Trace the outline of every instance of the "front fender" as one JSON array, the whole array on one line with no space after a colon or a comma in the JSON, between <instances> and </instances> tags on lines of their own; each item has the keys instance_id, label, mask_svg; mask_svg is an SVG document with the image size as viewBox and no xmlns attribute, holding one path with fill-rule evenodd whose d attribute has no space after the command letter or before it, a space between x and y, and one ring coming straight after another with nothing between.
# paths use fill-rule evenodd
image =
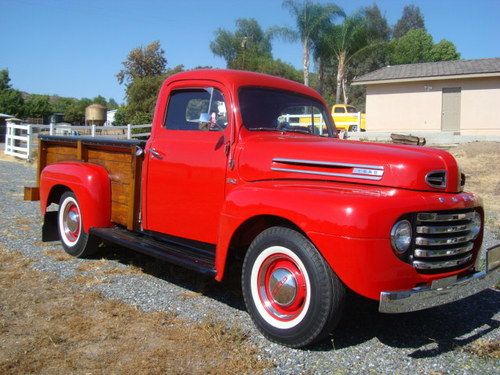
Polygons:
<instances>
[{"instance_id":1,"label":"front fender","mask_svg":"<svg viewBox=\"0 0 500 375\"><path fill-rule=\"evenodd\" d=\"M111 187L108 173L104 167L95 164L80 162L61 162L48 165L42 170L40 178L40 201L42 214L45 215L49 197L52 190L58 186L62 186L71 190L76 196L78 201L84 218L83 225L85 232L88 232L91 227L107 227L111 226Z\"/></svg>"},{"instance_id":2,"label":"front fender","mask_svg":"<svg viewBox=\"0 0 500 375\"><path fill-rule=\"evenodd\" d=\"M222 216L216 259L217 279L222 279L227 253L233 234L244 223L253 217L264 215L278 216L290 221L303 231L314 244L331 267L346 284L363 295L373 297L374 293L362 292L362 286L355 288L356 280L360 279L359 273L362 269L372 284L376 278L386 288L396 279L404 280L403 274L415 281L415 271L407 264L395 257L390 247L390 231L395 222L403 215L411 212L466 209L481 206L481 199L469 193L462 193L453 195L414 191L384 187L377 187L358 184L336 184L318 181L263 181L255 183L242 185L228 192ZM379 255L384 267L370 267L373 257ZM354 273L354 263L359 266ZM381 270L396 270L389 273Z\"/></svg>"}]
</instances>

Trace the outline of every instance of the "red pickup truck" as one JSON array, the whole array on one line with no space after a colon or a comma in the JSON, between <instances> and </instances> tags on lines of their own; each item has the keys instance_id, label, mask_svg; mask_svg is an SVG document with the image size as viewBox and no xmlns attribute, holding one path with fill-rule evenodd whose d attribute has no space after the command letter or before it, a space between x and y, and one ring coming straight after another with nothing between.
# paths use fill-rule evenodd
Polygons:
<instances>
[{"instance_id":1,"label":"red pickup truck","mask_svg":"<svg viewBox=\"0 0 500 375\"><path fill-rule=\"evenodd\" d=\"M464 180L456 161L449 153L438 149L339 140L326 103L315 90L294 82L257 73L223 70L199 70L177 74L167 79L160 90L150 136L147 142L75 137L40 136L39 186L25 189L25 200L39 200L44 217L43 240L60 239L66 252L79 258L93 254L102 240L121 245L209 275L220 281L229 271L240 273L244 298L248 311L256 325L267 338L292 347L303 347L326 337L339 321L347 289L378 302L380 312L393 313L415 311L463 298L486 288L498 281L499 248L488 251L486 271L477 271L478 253L482 243L484 215L480 197L463 191ZM307 125L290 123L286 119L298 114L311 117ZM46 210L53 203L58 204L58 211Z\"/></svg>"}]
</instances>

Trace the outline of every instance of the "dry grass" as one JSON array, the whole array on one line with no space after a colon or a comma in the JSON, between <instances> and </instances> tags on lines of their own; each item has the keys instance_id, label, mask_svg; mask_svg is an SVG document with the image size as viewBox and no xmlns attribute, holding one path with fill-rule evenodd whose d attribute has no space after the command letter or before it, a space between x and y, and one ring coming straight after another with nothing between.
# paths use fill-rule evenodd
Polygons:
<instances>
[{"instance_id":1,"label":"dry grass","mask_svg":"<svg viewBox=\"0 0 500 375\"><path fill-rule=\"evenodd\" d=\"M486 214L486 224L494 231L497 236L500 236L500 199L500 178L496 169L500 162L500 143L496 142L475 142L457 146L449 151L454 155L466 176L466 190L474 192L483 198Z\"/></svg>"},{"instance_id":2,"label":"dry grass","mask_svg":"<svg viewBox=\"0 0 500 375\"><path fill-rule=\"evenodd\" d=\"M65 252L61 249L62 250L46 250L42 252L44 255L48 256L57 261L70 261L76 259Z\"/></svg>"},{"instance_id":3,"label":"dry grass","mask_svg":"<svg viewBox=\"0 0 500 375\"><path fill-rule=\"evenodd\" d=\"M51 274L30 269L30 262L20 255L0 249L0 320L0 374L36 373L72 373L76 374L99 373L169 374L204 373L260 373L270 368L272 363L259 360L257 350L240 330L226 327L222 324L209 320L198 324L188 323L174 315L160 312L146 313L123 303L106 299L96 293L79 291L66 281L62 282ZM80 275L82 280L94 277Z\"/></svg>"},{"instance_id":4,"label":"dry grass","mask_svg":"<svg viewBox=\"0 0 500 375\"><path fill-rule=\"evenodd\" d=\"M87 260L76 268L77 271L82 272L91 272L92 274L105 277L105 276L120 275L140 275L144 273L141 268L135 265L131 264L125 266L117 267L113 267L111 263L106 259L103 258L99 260Z\"/></svg>"},{"instance_id":5,"label":"dry grass","mask_svg":"<svg viewBox=\"0 0 500 375\"><path fill-rule=\"evenodd\" d=\"M469 353L474 354L482 358L486 358L498 360L500 359L500 340L495 340L477 339L465 347L464 346L464 350Z\"/></svg>"}]
</instances>

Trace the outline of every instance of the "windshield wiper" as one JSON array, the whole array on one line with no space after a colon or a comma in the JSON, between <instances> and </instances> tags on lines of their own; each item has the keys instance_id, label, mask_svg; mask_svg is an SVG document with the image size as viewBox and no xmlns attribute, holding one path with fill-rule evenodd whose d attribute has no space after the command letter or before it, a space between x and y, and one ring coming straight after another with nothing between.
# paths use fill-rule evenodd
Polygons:
<instances>
[{"instance_id":1,"label":"windshield wiper","mask_svg":"<svg viewBox=\"0 0 500 375\"><path fill-rule=\"evenodd\" d=\"M279 130L275 128L263 127L257 127L253 128L248 128L248 130L253 131L279 131Z\"/></svg>"},{"instance_id":2,"label":"windshield wiper","mask_svg":"<svg viewBox=\"0 0 500 375\"><path fill-rule=\"evenodd\" d=\"M299 133L312 135L312 133L310 131L296 128L284 128L280 130L284 132L294 132Z\"/></svg>"}]
</instances>

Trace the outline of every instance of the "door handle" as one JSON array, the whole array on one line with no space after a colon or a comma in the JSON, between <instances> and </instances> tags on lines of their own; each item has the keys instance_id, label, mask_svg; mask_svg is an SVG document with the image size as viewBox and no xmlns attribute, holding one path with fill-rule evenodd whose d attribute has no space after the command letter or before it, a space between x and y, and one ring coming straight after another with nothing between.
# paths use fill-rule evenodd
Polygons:
<instances>
[{"instance_id":1,"label":"door handle","mask_svg":"<svg viewBox=\"0 0 500 375\"><path fill-rule=\"evenodd\" d=\"M150 148L149 150L152 157L156 158L157 159L162 159L163 157L160 153L153 148Z\"/></svg>"}]
</instances>

